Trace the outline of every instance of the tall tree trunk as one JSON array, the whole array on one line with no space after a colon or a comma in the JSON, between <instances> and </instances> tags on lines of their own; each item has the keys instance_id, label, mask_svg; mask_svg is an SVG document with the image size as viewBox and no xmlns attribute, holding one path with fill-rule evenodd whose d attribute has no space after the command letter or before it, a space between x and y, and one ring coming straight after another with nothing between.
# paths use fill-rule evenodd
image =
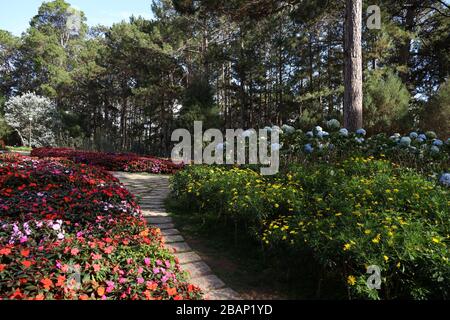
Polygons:
<instances>
[{"instance_id":1,"label":"tall tree trunk","mask_svg":"<svg viewBox=\"0 0 450 320\"><path fill-rule=\"evenodd\" d=\"M346 0L345 38L344 41L344 54L345 58L344 65L344 85L345 89L344 96L344 124L347 129L351 130L355 130L362 127L363 120L362 109L362 101L363 97L362 88L362 48L361 44L362 28L362 0Z\"/></svg>"}]
</instances>

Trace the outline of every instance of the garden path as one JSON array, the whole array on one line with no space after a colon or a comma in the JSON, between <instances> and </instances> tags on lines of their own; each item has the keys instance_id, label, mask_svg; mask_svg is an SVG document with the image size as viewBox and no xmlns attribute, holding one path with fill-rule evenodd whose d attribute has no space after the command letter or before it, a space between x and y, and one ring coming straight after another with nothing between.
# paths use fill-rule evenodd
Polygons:
<instances>
[{"instance_id":1,"label":"garden path","mask_svg":"<svg viewBox=\"0 0 450 320\"><path fill-rule=\"evenodd\" d=\"M155 175L135 173L113 172L112 174L120 180L130 192L137 196L144 216L147 222L161 230L165 243L165 247L169 249L179 259L182 269L188 272L191 276L190 283L194 284L200 287L205 294L205 298L209 300L239 300L240 298L236 292L226 286L225 283L212 273L211 269L191 247L185 242L183 237L175 227L172 219L166 211L164 207L164 202L170 192L169 185L169 176L163 175Z\"/></svg>"}]
</instances>

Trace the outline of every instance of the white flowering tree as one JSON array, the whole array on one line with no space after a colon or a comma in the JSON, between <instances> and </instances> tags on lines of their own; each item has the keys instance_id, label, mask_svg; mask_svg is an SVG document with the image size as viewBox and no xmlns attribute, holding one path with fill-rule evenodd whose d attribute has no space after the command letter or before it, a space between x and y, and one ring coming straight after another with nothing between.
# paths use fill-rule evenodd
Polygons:
<instances>
[{"instance_id":1,"label":"white flowering tree","mask_svg":"<svg viewBox=\"0 0 450 320\"><path fill-rule=\"evenodd\" d=\"M23 145L31 145L36 147L45 146L51 146L55 144L55 134L54 129L57 122L57 112L54 103L47 98L39 96L33 93L27 93L20 96L13 97L8 100L5 105L5 119L9 126L15 130L21 138Z\"/></svg>"}]
</instances>

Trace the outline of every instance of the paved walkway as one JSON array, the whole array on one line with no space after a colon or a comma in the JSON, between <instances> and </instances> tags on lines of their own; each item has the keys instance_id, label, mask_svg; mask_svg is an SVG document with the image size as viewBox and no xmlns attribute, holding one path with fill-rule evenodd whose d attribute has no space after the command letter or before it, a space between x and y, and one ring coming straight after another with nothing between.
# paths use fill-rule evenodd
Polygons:
<instances>
[{"instance_id":1,"label":"paved walkway","mask_svg":"<svg viewBox=\"0 0 450 320\"><path fill-rule=\"evenodd\" d=\"M214 275L209 267L201 258L197 253L193 251L176 228L171 218L164 208L164 201L169 194L169 176L161 175L135 174L120 172L113 172L113 175L119 179L126 186L129 191L137 196L140 200L140 205L144 216L149 224L153 225L161 230L165 243L165 247L169 248L178 258L181 265L182 269L189 272L191 276L190 282L198 286L204 291L206 299L213 300L236 300L240 299L238 294L234 291L226 286L224 282Z\"/></svg>"}]
</instances>

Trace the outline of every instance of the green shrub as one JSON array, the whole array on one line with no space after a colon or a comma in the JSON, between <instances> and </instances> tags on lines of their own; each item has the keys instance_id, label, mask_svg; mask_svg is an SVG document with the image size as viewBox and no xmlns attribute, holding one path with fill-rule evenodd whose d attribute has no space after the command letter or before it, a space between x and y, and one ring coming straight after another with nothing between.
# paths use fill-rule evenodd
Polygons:
<instances>
[{"instance_id":1,"label":"green shrub","mask_svg":"<svg viewBox=\"0 0 450 320\"><path fill-rule=\"evenodd\" d=\"M233 222L238 230L244 231L258 240L271 255L282 261L302 260L310 256L318 268L345 283L351 298L415 298L448 298L450 293L450 271L448 243L450 239L449 213L448 208L450 203L448 190L410 170L402 168L386 160L370 158L350 158L337 165L321 164L291 167L286 173L273 177L263 177L253 170L221 167L191 166L172 177L174 193L182 207L197 214L217 228L223 228L225 223ZM381 290L369 289L366 283L368 276L366 268L372 264L381 268L382 285Z\"/></svg>"}]
</instances>

